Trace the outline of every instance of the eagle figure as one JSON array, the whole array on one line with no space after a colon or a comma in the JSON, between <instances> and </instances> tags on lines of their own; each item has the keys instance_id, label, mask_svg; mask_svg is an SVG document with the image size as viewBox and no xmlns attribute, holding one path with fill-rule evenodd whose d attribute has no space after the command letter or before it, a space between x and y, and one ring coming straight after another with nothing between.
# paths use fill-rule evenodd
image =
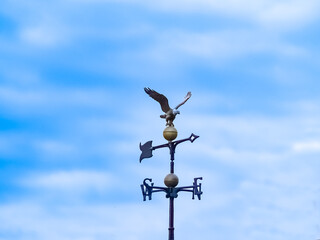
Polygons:
<instances>
[{"instance_id":1,"label":"eagle figure","mask_svg":"<svg viewBox=\"0 0 320 240\"><path fill-rule=\"evenodd\" d=\"M164 114L160 115L161 118L165 118L166 120L166 126L174 126L173 122L177 114L180 114L180 111L176 110L185 103L191 96L191 92L188 92L183 101L174 108L175 109L170 108L168 101L168 99L163 95L149 88L144 88L145 92L152 98L160 103L162 111L166 114Z\"/></svg>"}]
</instances>

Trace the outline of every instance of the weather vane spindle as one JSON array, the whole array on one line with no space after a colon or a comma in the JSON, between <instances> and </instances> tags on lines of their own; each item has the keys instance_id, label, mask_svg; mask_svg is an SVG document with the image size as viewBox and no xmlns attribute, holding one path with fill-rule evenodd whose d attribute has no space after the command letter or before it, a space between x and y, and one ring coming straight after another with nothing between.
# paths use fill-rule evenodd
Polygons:
<instances>
[{"instance_id":1,"label":"weather vane spindle","mask_svg":"<svg viewBox=\"0 0 320 240\"><path fill-rule=\"evenodd\" d=\"M140 144L141 155L140 156L140 162L145 158L151 158L154 150L161 148L168 147L170 151L170 173L164 178L164 182L167 187L161 187L155 186L151 178L145 178L141 187L144 202L148 198L150 201L152 198L152 193L159 192L166 192L166 198L169 198L169 229L168 227L169 235L168 240L174 240L174 199L178 197L178 192L184 191L192 193L192 200L196 195L200 201L202 193L201 188L201 183L198 183L198 180L202 180L202 177L194 178L193 184L189 186L180 187L176 187L179 181L178 177L174 173L174 158L175 152L177 145L183 142L190 141L191 143L196 140L199 136L192 133L190 137L180 140L172 141L176 139L178 132L174 126L173 122L177 114L181 114L177 109L187 101L191 96L191 92L188 92L184 99L182 103L178 104L174 109L170 108L167 98L163 95L149 88L144 88L145 92L151 97L160 103L162 110L165 114L159 116L166 119L166 127L163 132L164 137L168 142L168 143L156 146L152 146L152 141L149 141L142 145Z\"/></svg>"}]
</instances>

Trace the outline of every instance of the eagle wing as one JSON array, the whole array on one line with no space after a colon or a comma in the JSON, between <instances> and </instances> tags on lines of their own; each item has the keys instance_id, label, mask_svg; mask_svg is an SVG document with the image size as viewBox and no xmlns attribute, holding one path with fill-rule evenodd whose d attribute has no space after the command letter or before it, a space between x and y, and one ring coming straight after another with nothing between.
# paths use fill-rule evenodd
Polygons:
<instances>
[{"instance_id":1,"label":"eagle wing","mask_svg":"<svg viewBox=\"0 0 320 240\"><path fill-rule=\"evenodd\" d=\"M145 92L152 98L160 103L162 111L166 113L171 109L169 105L168 100L164 95L160 94L157 92L149 88L144 88Z\"/></svg>"},{"instance_id":2,"label":"eagle wing","mask_svg":"<svg viewBox=\"0 0 320 240\"><path fill-rule=\"evenodd\" d=\"M177 109L185 103L191 96L191 92L188 92L184 99L185 100L174 108Z\"/></svg>"}]
</instances>

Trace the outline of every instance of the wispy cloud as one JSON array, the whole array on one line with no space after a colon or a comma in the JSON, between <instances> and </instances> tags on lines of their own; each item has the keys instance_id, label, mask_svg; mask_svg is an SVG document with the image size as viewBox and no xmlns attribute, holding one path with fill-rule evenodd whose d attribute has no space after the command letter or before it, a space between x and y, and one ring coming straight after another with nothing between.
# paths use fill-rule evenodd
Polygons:
<instances>
[{"instance_id":1,"label":"wispy cloud","mask_svg":"<svg viewBox=\"0 0 320 240\"><path fill-rule=\"evenodd\" d=\"M167 227L163 222L166 214L158 208L148 207L144 209L140 209L140 205L136 204L124 205L82 205L63 207L59 206L52 210L47 206L41 206L29 203L15 203L17 204L1 205L0 210L1 214L0 218L3 223L0 227L1 232L6 236L15 236L15 239L39 240L44 239L48 240L59 239L68 240L66 239L75 238L80 240L95 239L113 239L117 240L126 239L134 240L143 239L147 239L150 234L155 234L155 239L160 239L167 235L162 230ZM150 218L152 218L152 224L150 224ZM122 231L125 226L126 231Z\"/></svg>"},{"instance_id":2,"label":"wispy cloud","mask_svg":"<svg viewBox=\"0 0 320 240\"><path fill-rule=\"evenodd\" d=\"M294 143L292 147L294 151L299 152L319 152L320 150L320 141L306 141L304 142L300 142Z\"/></svg>"},{"instance_id":3,"label":"wispy cloud","mask_svg":"<svg viewBox=\"0 0 320 240\"><path fill-rule=\"evenodd\" d=\"M170 31L158 36L156 44L149 52L153 59L168 59L173 62L179 60L176 58L186 58L188 59L195 58L203 60L212 61L217 64L220 61L231 60L237 58L258 54L273 54L276 56L292 56L296 57L303 56L306 54L304 49L298 46L295 46L282 40L278 37L266 32L258 30L227 30L229 31L200 33L194 32L190 32ZM237 42L233 40L237 38Z\"/></svg>"},{"instance_id":4,"label":"wispy cloud","mask_svg":"<svg viewBox=\"0 0 320 240\"><path fill-rule=\"evenodd\" d=\"M183 11L190 12L196 12L221 14L225 14L230 17L235 17L252 20L262 24L271 25L277 28L280 27L289 27L291 28L301 24L307 23L312 19L317 18L316 10L319 6L318 1L310 1L306 2L298 0L294 1L255 1L249 0L238 2L240 1L230 0L221 2L219 1L209 1L207 0L195 1L189 0L191 1L177 1L173 2L167 1L163 1L156 4L159 9L180 12ZM147 2L141 1L142 2L147 4ZM273 25L276 21L276 26Z\"/></svg>"},{"instance_id":5,"label":"wispy cloud","mask_svg":"<svg viewBox=\"0 0 320 240\"><path fill-rule=\"evenodd\" d=\"M109 173L100 171L76 170L72 170L70 171L62 171L54 172L42 173L38 175L32 175L26 179L24 179L22 184L32 188L39 188L50 191L55 190L72 193L84 192L88 191L93 190L101 192L105 191L109 188L114 185L114 178Z\"/></svg>"},{"instance_id":6,"label":"wispy cloud","mask_svg":"<svg viewBox=\"0 0 320 240\"><path fill-rule=\"evenodd\" d=\"M44 86L43 85L32 88L13 87L9 86L4 87L0 87L0 97L3 107L14 112L27 112L36 110L38 113L57 110L68 107L90 107L97 108L101 107L106 108L110 104L112 97L112 93L108 91L99 89L90 89L60 88Z\"/></svg>"},{"instance_id":7,"label":"wispy cloud","mask_svg":"<svg viewBox=\"0 0 320 240\"><path fill-rule=\"evenodd\" d=\"M64 42L65 38L66 32L64 32L60 29L52 29L52 26L45 25L43 26L37 26L27 27L21 30L20 37L21 35L21 40L27 43L28 44L33 45L39 47L53 47L60 44Z\"/></svg>"},{"instance_id":8,"label":"wispy cloud","mask_svg":"<svg viewBox=\"0 0 320 240\"><path fill-rule=\"evenodd\" d=\"M56 159L56 160L60 157L64 156L63 160L65 160L65 157L68 156L73 155L74 158L74 156L79 154L78 151L79 151L75 145L68 142L66 142L55 140L47 140L43 139L39 140L40 139L36 140L34 144L33 144L35 149L37 150L42 157L46 156L50 156Z\"/></svg>"}]
</instances>

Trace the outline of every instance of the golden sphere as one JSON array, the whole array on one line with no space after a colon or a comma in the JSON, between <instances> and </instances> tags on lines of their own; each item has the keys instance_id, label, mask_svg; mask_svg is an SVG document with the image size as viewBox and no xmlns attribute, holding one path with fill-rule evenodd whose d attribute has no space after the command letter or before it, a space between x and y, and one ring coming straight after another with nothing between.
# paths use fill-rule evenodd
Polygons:
<instances>
[{"instance_id":1,"label":"golden sphere","mask_svg":"<svg viewBox=\"0 0 320 240\"><path fill-rule=\"evenodd\" d=\"M171 141L172 141L177 137L178 133L175 127L171 126L169 126L165 128L163 132L163 135L166 140Z\"/></svg>"},{"instance_id":2,"label":"golden sphere","mask_svg":"<svg viewBox=\"0 0 320 240\"><path fill-rule=\"evenodd\" d=\"M178 176L172 173L168 174L164 179L164 183L167 187L171 187L172 188L178 185L179 181L178 177L176 177Z\"/></svg>"}]
</instances>

